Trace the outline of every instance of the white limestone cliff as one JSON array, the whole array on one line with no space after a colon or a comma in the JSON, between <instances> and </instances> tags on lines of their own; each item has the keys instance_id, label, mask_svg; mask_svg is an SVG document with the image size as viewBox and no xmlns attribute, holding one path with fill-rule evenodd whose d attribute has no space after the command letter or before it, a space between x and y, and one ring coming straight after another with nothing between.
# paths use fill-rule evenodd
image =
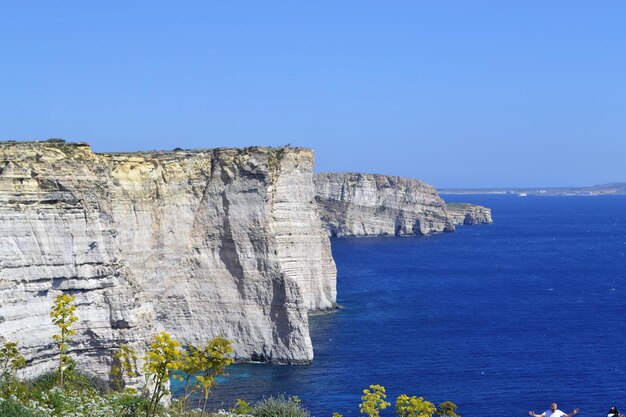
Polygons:
<instances>
[{"instance_id":1,"label":"white limestone cliff","mask_svg":"<svg viewBox=\"0 0 626 417\"><path fill-rule=\"evenodd\" d=\"M155 331L165 330L184 343L204 343L211 337L219 335L234 340L238 359L296 363L311 362L313 354L308 328L308 310L335 308L335 269L326 232L322 228L314 199L312 150L297 148L251 148L117 154L93 154L88 145L49 142L0 143L0 334L10 340L18 340L29 361L28 374L34 375L54 366L54 351L51 336L55 330L48 315L55 295L63 291L77 296L78 332L71 350L80 367L104 377L108 373L113 350L123 342L141 349Z\"/></svg>"},{"instance_id":2,"label":"white limestone cliff","mask_svg":"<svg viewBox=\"0 0 626 417\"><path fill-rule=\"evenodd\" d=\"M316 199L324 222L330 236L350 236L421 235L454 230L454 225L448 217L445 204L433 187L419 180L384 175L349 173L319 173L314 176L317 193Z\"/></svg>"}]
</instances>

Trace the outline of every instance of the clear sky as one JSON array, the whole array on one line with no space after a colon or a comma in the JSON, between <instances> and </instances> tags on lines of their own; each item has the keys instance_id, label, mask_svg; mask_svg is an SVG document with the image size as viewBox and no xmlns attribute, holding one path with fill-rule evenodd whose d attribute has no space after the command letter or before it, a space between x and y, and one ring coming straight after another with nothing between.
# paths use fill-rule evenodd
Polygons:
<instances>
[{"instance_id":1,"label":"clear sky","mask_svg":"<svg viewBox=\"0 0 626 417\"><path fill-rule=\"evenodd\" d=\"M95 151L110 151L288 144L316 149L316 170L371 172L419 178L440 187L561 186L626 181L626 1L417 1L168 1L41 1L0 2L0 141L55 138L89 142Z\"/></svg>"}]
</instances>

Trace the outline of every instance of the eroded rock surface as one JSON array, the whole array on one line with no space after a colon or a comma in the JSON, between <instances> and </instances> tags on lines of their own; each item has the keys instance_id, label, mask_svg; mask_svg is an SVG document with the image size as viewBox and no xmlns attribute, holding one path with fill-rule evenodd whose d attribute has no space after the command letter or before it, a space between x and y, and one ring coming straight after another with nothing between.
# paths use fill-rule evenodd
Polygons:
<instances>
[{"instance_id":1,"label":"eroded rock surface","mask_svg":"<svg viewBox=\"0 0 626 417\"><path fill-rule=\"evenodd\" d=\"M482 206L465 203L451 203L446 205L433 187L419 180L385 175L350 173L315 173L316 199L323 222L330 236L383 236L424 235L455 230L455 225L489 224L493 223L490 209Z\"/></svg>"},{"instance_id":2,"label":"eroded rock surface","mask_svg":"<svg viewBox=\"0 0 626 417\"><path fill-rule=\"evenodd\" d=\"M112 351L123 342L141 349L156 331L165 330L184 343L205 343L207 339L218 335L234 340L238 359L299 363L309 362L313 356L306 312L335 307L335 269L326 232L321 226L314 198L312 150L296 148L255 148L112 154L93 154L88 145L43 142L0 143L0 335L18 342L29 360L28 373L33 375L56 365L51 337L55 330L48 315L54 298L63 291L77 296L78 334L71 348L80 367L104 376L108 373Z\"/></svg>"},{"instance_id":3,"label":"eroded rock surface","mask_svg":"<svg viewBox=\"0 0 626 417\"><path fill-rule=\"evenodd\" d=\"M448 217L445 203L439 196L433 187L419 180L384 175L349 173L319 173L315 175L316 197L321 214L330 236L369 236L400 235L424 235L432 233L454 230L454 225Z\"/></svg>"},{"instance_id":4,"label":"eroded rock surface","mask_svg":"<svg viewBox=\"0 0 626 417\"><path fill-rule=\"evenodd\" d=\"M491 213L491 209L483 206L465 203L447 203L446 208L449 216L452 222L456 225L464 225L487 224L493 223Z\"/></svg>"}]
</instances>

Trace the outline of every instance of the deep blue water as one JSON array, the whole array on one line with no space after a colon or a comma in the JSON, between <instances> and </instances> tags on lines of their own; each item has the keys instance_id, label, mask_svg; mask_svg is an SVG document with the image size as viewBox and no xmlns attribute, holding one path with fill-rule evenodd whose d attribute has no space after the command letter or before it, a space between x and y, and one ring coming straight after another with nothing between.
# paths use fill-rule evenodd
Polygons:
<instances>
[{"instance_id":1,"label":"deep blue water","mask_svg":"<svg viewBox=\"0 0 626 417\"><path fill-rule=\"evenodd\" d=\"M338 301L344 308L336 313L310 318L315 352L314 364L306 366L241 365L231 368L230 375L214 393L214 403L232 404L235 398L254 400L268 394L283 393L298 395L316 417L329 417L334 410L346 416L357 416L361 390L371 384L383 384L393 399L402 393L423 396L436 404L448 399L456 402L463 416L526 416L528 410L545 411L554 400L568 413L574 407L581 407L581 416L604 416L612 404L626 408L626 197L532 197L468 195L443 197L447 200L479 203L493 208L494 225L458 227L457 232L416 238L365 238L333 239L332 248L338 271ZM382 415L392 415L389 408Z\"/></svg>"}]
</instances>

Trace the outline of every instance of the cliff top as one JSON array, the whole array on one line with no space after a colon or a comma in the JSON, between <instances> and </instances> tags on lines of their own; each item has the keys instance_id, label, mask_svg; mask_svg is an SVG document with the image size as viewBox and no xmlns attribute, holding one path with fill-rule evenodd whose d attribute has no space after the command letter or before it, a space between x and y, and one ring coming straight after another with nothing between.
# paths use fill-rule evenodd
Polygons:
<instances>
[{"instance_id":1,"label":"cliff top","mask_svg":"<svg viewBox=\"0 0 626 417\"><path fill-rule=\"evenodd\" d=\"M296 147L289 145L279 147L259 146L252 146L239 148L229 147L205 148L198 148L190 149L176 148L172 150L152 150L119 152L96 152L92 151L90 145L86 142L67 142L63 139L57 138L53 138L44 140L18 141L14 140L0 141L0 148L15 148L22 149L45 148L52 148L71 151L79 149L90 152L97 155L110 156L130 156L134 155L149 156L187 154L196 154L210 152L248 151L249 152L261 151L284 150L288 149L297 152L307 151L312 152L312 148Z\"/></svg>"},{"instance_id":2,"label":"cliff top","mask_svg":"<svg viewBox=\"0 0 626 417\"><path fill-rule=\"evenodd\" d=\"M362 179L369 178L373 179L379 184L401 184L420 187L431 188L434 190L434 187L418 179L396 176L380 174L368 173L346 172L321 172L319 173L315 173L316 176L325 177L329 179L354 180L358 181Z\"/></svg>"},{"instance_id":3,"label":"cliff top","mask_svg":"<svg viewBox=\"0 0 626 417\"><path fill-rule=\"evenodd\" d=\"M486 207L480 205L467 203L446 203L446 207L449 209L456 210L460 210L479 209L486 209Z\"/></svg>"}]
</instances>

